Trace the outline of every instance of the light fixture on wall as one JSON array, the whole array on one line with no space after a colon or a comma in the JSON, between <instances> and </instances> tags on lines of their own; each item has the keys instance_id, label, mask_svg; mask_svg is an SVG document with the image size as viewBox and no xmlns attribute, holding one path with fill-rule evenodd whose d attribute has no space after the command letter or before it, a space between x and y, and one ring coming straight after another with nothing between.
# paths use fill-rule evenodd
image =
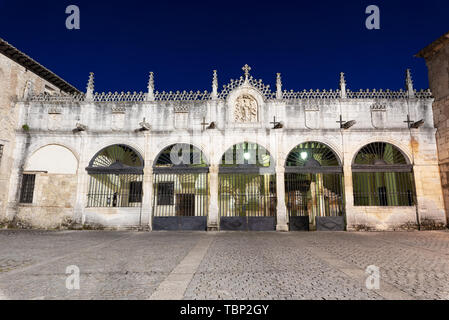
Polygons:
<instances>
[{"instance_id":1,"label":"light fixture on wall","mask_svg":"<svg viewBox=\"0 0 449 320\"><path fill-rule=\"evenodd\" d=\"M302 160L306 160L308 156L308 153L306 152L302 152L301 151L300 156Z\"/></svg>"},{"instance_id":2,"label":"light fixture on wall","mask_svg":"<svg viewBox=\"0 0 449 320\"><path fill-rule=\"evenodd\" d=\"M340 123L340 128L343 129L348 129L355 125L356 123L356 121L355 120L345 121L342 120L342 115L340 115L340 120L335 122Z\"/></svg>"},{"instance_id":3,"label":"light fixture on wall","mask_svg":"<svg viewBox=\"0 0 449 320\"><path fill-rule=\"evenodd\" d=\"M424 119L421 119L421 120L414 122L410 124L410 128L412 128L416 129L422 126L423 124L424 126Z\"/></svg>"},{"instance_id":4,"label":"light fixture on wall","mask_svg":"<svg viewBox=\"0 0 449 320\"><path fill-rule=\"evenodd\" d=\"M77 123L75 129L72 131L76 132L80 132L85 131L87 130L87 126L80 123Z\"/></svg>"},{"instance_id":5,"label":"light fixture on wall","mask_svg":"<svg viewBox=\"0 0 449 320\"><path fill-rule=\"evenodd\" d=\"M243 155L243 156L245 160L249 160L251 157L250 153L249 152L245 152Z\"/></svg>"}]
</instances>

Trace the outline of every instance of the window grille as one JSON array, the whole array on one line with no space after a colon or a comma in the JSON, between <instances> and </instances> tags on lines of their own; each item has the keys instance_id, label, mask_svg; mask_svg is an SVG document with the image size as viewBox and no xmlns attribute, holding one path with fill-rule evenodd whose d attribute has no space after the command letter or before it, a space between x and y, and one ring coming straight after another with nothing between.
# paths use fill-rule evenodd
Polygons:
<instances>
[{"instance_id":1,"label":"window grille","mask_svg":"<svg viewBox=\"0 0 449 320\"><path fill-rule=\"evenodd\" d=\"M20 203L33 203L33 198L35 183L35 177L37 177L33 174L24 174L22 177L22 183L20 197Z\"/></svg>"}]
</instances>

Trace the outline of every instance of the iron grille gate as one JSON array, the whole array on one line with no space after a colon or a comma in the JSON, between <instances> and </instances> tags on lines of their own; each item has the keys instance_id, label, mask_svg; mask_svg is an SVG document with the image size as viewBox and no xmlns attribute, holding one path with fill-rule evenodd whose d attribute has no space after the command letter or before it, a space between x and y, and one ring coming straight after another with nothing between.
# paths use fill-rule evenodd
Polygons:
<instances>
[{"instance_id":1,"label":"iron grille gate","mask_svg":"<svg viewBox=\"0 0 449 320\"><path fill-rule=\"evenodd\" d=\"M153 230L198 230L205 231L207 228L207 220L209 201L209 190L208 173L204 172L201 173L175 172L168 170L164 171L160 170L153 175Z\"/></svg>"},{"instance_id":2,"label":"iron grille gate","mask_svg":"<svg viewBox=\"0 0 449 320\"><path fill-rule=\"evenodd\" d=\"M90 174L90 180L87 207L141 207L142 203L142 188L143 174L120 174Z\"/></svg>"},{"instance_id":3,"label":"iron grille gate","mask_svg":"<svg viewBox=\"0 0 449 320\"><path fill-rule=\"evenodd\" d=\"M289 217L290 230L299 231L308 231L311 225L313 229L322 230L344 230L344 207L343 184L343 173L285 173L285 180L286 203Z\"/></svg>"},{"instance_id":4,"label":"iron grille gate","mask_svg":"<svg viewBox=\"0 0 449 320\"><path fill-rule=\"evenodd\" d=\"M276 229L276 207L277 203L276 192L276 178L275 174L243 173L219 173L219 196L220 230L262 231L270 231Z\"/></svg>"}]
</instances>

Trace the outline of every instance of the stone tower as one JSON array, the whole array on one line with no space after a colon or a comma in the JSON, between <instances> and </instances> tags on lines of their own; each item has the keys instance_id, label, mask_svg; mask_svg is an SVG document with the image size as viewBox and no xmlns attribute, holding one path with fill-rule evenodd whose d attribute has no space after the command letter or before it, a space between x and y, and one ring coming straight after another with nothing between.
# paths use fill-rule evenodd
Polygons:
<instances>
[{"instance_id":1,"label":"stone tower","mask_svg":"<svg viewBox=\"0 0 449 320\"><path fill-rule=\"evenodd\" d=\"M449 32L444 35L420 51L416 56L425 59L428 69L430 88L435 98L433 105L434 122L437 129L437 138L438 152L442 183L447 217L449 217Z\"/></svg>"}]
</instances>

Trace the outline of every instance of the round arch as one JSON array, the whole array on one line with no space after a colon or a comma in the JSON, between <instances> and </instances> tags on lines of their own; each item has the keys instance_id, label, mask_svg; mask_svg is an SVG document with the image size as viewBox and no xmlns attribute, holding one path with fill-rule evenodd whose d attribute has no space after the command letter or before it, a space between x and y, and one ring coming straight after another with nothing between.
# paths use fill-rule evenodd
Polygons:
<instances>
[{"instance_id":1,"label":"round arch","mask_svg":"<svg viewBox=\"0 0 449 320\"><path fill-rule=\"evenodd\" d=\"M130 141L123 140L121 139L112 138L104 140L107 142L102 141L101 143L95 144L93 148L89 148L89 152L88 150L85 160L83 156L83 159L89 163L103 150L109 147L117 145L122 145L127 147L131 149L143 159L144 159L144 155L145 153L142 147L137 144Z\"/></svg>"},{"instance_id":2,"label":"round arch","mask_svg":"<svg viewBox=\"0 0 449 320\"><path fill-rule=\"evenodd\" d=\"M285 161L285 167L303 167L307 168L318 167L341 167L342 163L340 158L334 150L328 145L324 143L317 141L306 141L295 146L289 153Z\"/></svg>"},{"instance_id":3,"label":"round arch","mask_svg":"<svg viewBox=\"0 0 449 320\"><path fill-rule=\"evenodd\" d=\"M113 144L115 145L110 145L98 151L90 161L89 166L85 169L90 173L128 173L143 174L144 160L141 154L132 147L125 144Z\"/></svg>"},{"instance_id":4,"label":"round arch","mask_svg":"<svg viewBox=\"0 0 449 320\"><path fill-rule=\"evenodd\" d=\"M353 165L356 157L359 152L366 146L373 143L386 143L391 145L398 149L404 156L405 158L408 162L408 165L412 163L411 159L413 159L413 156L411 151L409 147L400 141L398 140L387 137L372 137L372 138L364 140L364 142L356 145L356 147L352 150L355 150L352 155L351 160L351 165Z\"/></svg>"},{"instance_id":5,"label":"round arch","mask_svg":"<svg viewBox=\"0 0 449 320\"><path fill-rule=\"evenodd\" d=\"M352 159L352 165L412 165L409 156L399 147L392 143L384 141L379 140L364 145L357 150Z\"/></svg>"},{"instance_id":6,"label":"round arch","mask_svg":"<svg viewBox=\"0 0 449 320\"><path fill-rule=\"evenodd\" d=\"M55 174L76 174L78 170L78 164L79 160L76 153L71 148L59 143L51 143L49 144L41 145L33 150L30 154L31 154L27 159L24 167L26 171L44 171Z\"/></svg>"},{"instance_id":7,"label":"round arch","mask_svg":"<svg viewBox=\"0 0 449 320\"><path fill-rule=\"evenodd\" d=\"M222 154L219 162L220 170L230 169L232 171L238 168L245 170L251 170L251 168L257 170L263 168L274 168L275 161L273 156L271 154L265 147L258 143L246 141L244 142L236 143L231 146Z\"/></svg>"},{"instance_id":8,"label":"round arch","mask_svg":"<svg viewBox=\"0 0 449 320\"><path fill-rule=\"evenodd\" d=\"M153 163L153 168L165 168L188 167L192 168L197 167L209 167L209 162L203 151L198 147L192 144L184 143L173 143L175 144L170 144L162 149L155 157Z\"/></svg>"}]
</instances>

